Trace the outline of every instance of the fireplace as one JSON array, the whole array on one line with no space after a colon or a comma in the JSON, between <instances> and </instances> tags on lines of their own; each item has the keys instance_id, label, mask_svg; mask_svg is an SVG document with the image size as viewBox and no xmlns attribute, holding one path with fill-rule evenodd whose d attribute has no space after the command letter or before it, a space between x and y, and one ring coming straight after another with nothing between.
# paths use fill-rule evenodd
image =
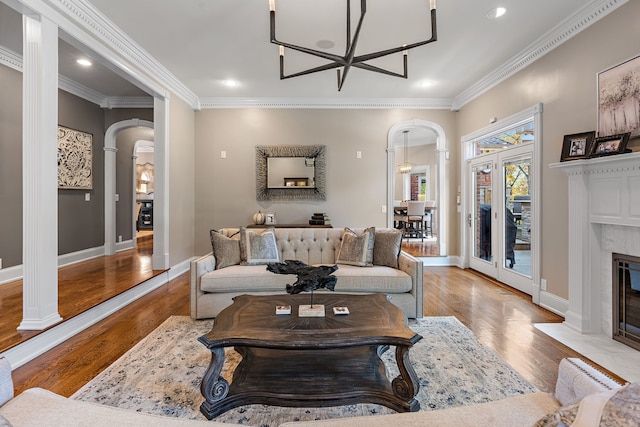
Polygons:
<instances>
[{"instance_id":1,"label":"fireplace","mask_svg":"<svg viewBox=\"0 0 640 427\"><path fill-rule=\"evenodd\" d=\"M549 167L562 169L568 176L569 238L569 291L568 306L565 312L565 326L583 334L606 334L611 340L613 333L612 262L614 253L640 257L640 152L553 164Z\"/></svg>"},{"instance_id":2,"label":"fireplace","mask_svg":"<svg viewBox=\"0 0 640 427\"><path fill-rule=\"evenodd\" d=\"M640 257L626 255L613 252L612 257L613 262L612 266L613 276L613 296L612 313L613 339L628 345L640 351Z\"/></svg>"}]
</instances>

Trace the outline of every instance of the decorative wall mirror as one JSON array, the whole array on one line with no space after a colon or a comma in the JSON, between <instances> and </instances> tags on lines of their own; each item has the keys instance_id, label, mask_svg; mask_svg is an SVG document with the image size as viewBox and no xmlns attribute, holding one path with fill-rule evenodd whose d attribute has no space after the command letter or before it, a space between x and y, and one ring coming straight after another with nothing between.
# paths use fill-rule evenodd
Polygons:
<instances>
[{"instance_id":1,"label":"decorative wall mirror","mask_svg":"<svg viewBox=\"0 0 640 427\"><path fill-rule=\"evenodd\" d=\"M256 146L256 200L326 200L326 145L279 145L277 146Z\"/></svg>"}]
</instances>

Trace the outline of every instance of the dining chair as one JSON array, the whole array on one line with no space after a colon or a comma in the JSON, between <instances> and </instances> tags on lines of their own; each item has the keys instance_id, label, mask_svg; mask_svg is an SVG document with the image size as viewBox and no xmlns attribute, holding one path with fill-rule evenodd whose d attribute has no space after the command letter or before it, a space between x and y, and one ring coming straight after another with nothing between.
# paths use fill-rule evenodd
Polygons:
<instances>
[{"instance_id":1,"label":"dining chair","mask_svg":"<svg viewBox=\"0 0 640 427\"><path fill-rule=\"evenodd\" d=\"M425 202L423 201L407 201L407 212L405 221L404 236L402 237L420 236L422 241L424 240L424 230Z\"/></svg>"},{"instance_id":2,"label":"dining chair","mask_svg":"<svg viewBox=\"0 0 640 427\"><path fill-rule=\"evenodd\" d=\"M425 213L424 230L425 234L429 237L433 237L433 210L428 208L434 208L436 203L435 201L425 201L425 207L426 211Z\"/></svg>"}]
</instances>

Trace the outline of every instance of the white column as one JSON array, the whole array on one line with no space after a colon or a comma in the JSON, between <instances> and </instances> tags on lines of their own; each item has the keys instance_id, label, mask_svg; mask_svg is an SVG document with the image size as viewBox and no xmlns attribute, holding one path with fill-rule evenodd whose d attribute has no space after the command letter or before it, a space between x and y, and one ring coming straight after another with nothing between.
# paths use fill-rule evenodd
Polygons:
<instances>
[{"instance_id":1,"label":"white column","mask_svg":"<svg viewBox=\"0 0 640 427\"><path fill-rule=\"evenodd\" d=\"M23 247L23 319L18 330L42 330L62 320L58 312L58 269L57 265L58 251L57 133L58 105L58 29L56 25L44 17L23 16Z\"/></svg>"},{"instance_id":2,"label":"white column","mask_svg":"<svg viewBox=\"0 0 640 427\"><path fill-rule=\"evenodd\" d=\"M109 130L105 139L105 144L109 141L113 141L114 146L104 146L105 172L104 170L105 178L104 186L105 196L105 240L104 247L105 255L114 255L116 246L115 238L116 232L116 204L115 200L116 188L116 160L117 148L115 148L115 136L112 138L109 137Z\"/></svg>"},{"instance_id":3,"label":"white column","mask_svg":"<svg viewBox=\"0 0 640 427\"><path fill-rule=\"evenodd\" d=\"M169 181L170 168L169 159L169 119L170 101L169 97L160 98L156 97L154 103L154 201L153 252L152 261L153 269L158 270L168 269L170 264L169 253L169 219L170 215L169 210Z\"/></svg>"}]
</instances>

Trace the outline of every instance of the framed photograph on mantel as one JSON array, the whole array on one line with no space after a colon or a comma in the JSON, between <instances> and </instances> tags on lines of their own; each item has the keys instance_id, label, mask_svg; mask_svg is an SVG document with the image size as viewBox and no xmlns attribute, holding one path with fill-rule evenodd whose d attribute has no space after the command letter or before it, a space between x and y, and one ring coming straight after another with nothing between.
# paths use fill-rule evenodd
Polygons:
<instances>
[{"instance_id":1,"label":"framed photograph on mantel","mask_svg":"<svg viewBox=\"0 0 640 427\"><path fill-rule=\"evenodd\" d=\"M640 99L638 95L640 91L640 55L601 72L597 74L598 88L598 137L604 137L622 134L629 132L631 139L640 135L640 116L638 112L640 108Z\"/></svg>"},{"instance_id":2,"label":"framed photograph on mantel","mask_svg":"<svg viewBox=\"0 0 640 427\"><path fill-rule=\"evenodd\" d=\"M622 134L599 138L596 139L591 151L590 157L597 157L624 153L629 139L630 133Z\"/></svg>"},{"instance_id":3,"label":"framed photograph on mantel","mask_svg":"<svg viewBox=\"0 0 640 427\"><path fill-rule=\"evenodd\" d=\"M566 135L564 136L563 145L561 156L561 161L564 161L588 158L595 138L595 131L590 131L581 133Z\"/></svg>"}]
</instances>

